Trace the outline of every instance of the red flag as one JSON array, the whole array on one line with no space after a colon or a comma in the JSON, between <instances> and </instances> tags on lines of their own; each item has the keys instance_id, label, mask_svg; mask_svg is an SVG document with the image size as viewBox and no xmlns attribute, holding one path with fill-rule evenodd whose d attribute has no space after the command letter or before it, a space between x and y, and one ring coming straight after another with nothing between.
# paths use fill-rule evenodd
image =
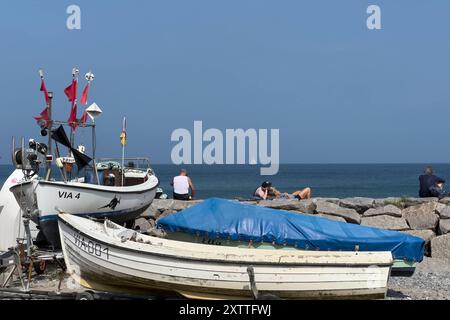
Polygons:
<instances>
[{"instance_id":1,"label":"red flag","mask_svg":"<svg viewBox=\"0 0 450 320\"><path fill-rule=\"evenodd\" d=\"M88 114L87 113L85 110L78 122L83 125L86 123Z\"/></svg>"},{"instance_id":2,"label":"red flag","mask_svg":"<svg viewBox=\"0 0 450 320\"><path fill-rule=\"evenodd\" d=\"M70 115L67 121L73 130L75 131L78 125L77 118L77 107L76 103L73 103L71 109Z\"/></svg>"},{"instance_id":3,"label":"red flag","mask_svg":"<svg viewBox=\"0 0 450 320\"><path fill-rule=\"evenodd\" d=\"M48 92L45 86L44 80L42 77L41 82L40 92L41 91L45 92L44 93L45 99L47 104L49 101L49 99Z\"/></svg>"},{"instance_id":4,"label":"red flag","mask_svg":"<svg viewBox=\"0 0 450 320\"><path fill-rule=\"evenodd\" d=\"M80 102L82 105L86 105L87 104L88 94L89 87L90 83L88 82L85 87L82 93L82 94Z\"/></svg>"},{"instance_id":5,"label":"red flag","mask_svg":"<svg viewBox=\"0 0 450 320\"><path fill-rule=\"evenodd\" d=\"M70 102L74 102L76 98L77 92L77 81L74 79L70 85L64 89L64 92L68 98Z\"/></svg>"},{"instance_id":6,"label":"red flag","mask_svg":"<svg viewBox=\"0 0 450 320\"><path fill-rule=\"evenodd\" d=\"M49 124L49 119L48 108L46 107L40 114L39 116L33 117L42 128L47 128Z\"/></svg>"}]
</instances>

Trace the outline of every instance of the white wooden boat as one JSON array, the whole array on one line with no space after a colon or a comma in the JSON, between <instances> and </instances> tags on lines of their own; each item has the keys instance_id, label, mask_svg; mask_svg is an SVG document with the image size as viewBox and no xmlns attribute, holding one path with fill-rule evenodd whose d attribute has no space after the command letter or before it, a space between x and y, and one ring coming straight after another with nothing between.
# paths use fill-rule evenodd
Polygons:
<instances>
[{"instance_id":1,"label":"white wooden boat","mask_svg":"<svg viewBox=\"0 0 450 320\"><path fill-rule=\"evenodd\" d=\"M248 267L252 266L254 271L254 283L259 293L272 294L282 298L382 298L386 295L388 278L393 261L391 252L337 252L252 249L229 247L219 247L158 238L140 234L108 221L101 223L70 214L59 214L58 222L63 252L68 271L82 286L98 290L124 292L136 294L165 293L177 292L188 298L214 299L253 298L249 276Z\"/></svg>"},{"instance_id":2,"label":"white wooden boat","mask_svg":"<svg viewBox=\"0 0 450 320\"><path fill-rule=\"evenodd\" d=\"M26 212L31 212L33 220L40 228L48 241L55 247L59 247L60 242L57 224L57 214L62 211L75 214L100 218L106 217L119 223L123 223L134 219L149 207L155 196L159 180L151 171L142 172L144 176L138 184L125 186L110 186L72 181L65 182L61 181L49 181L38 179L24 181L14 186L10 189L22 209ZM132 180L136 181L136 170L132 171Z\"/></svg>"}]
</instances>

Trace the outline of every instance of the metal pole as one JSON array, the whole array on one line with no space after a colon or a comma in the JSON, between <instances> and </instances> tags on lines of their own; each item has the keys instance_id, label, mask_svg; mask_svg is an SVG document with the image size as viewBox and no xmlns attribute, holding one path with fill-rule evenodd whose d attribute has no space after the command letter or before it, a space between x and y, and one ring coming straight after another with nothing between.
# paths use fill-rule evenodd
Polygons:
<instances>
[{"instance_id":1,"label":"metal pole","mask_svg":"<svg viewBox=\"0 0 450 320\"><path fill-rule=\"evenodd\" d=\"M49 121L48 128L48 150L47 154L49 155L53 155L52 150L52 145L51 132L53 123L52 122L52 104L53 92L48 92L49 101L47 106L48 110ZM51 167L52 163L51 161L47 161L47 167L46 180L49 180L51 176Z\"/></svg>"},{"instance_id":2,"label":"metal pole","mask_svg":"<svg viewBox=\"0 0 450 320\"><path fill-rule=\"evenodd\" d=\"M96 148L96 144L95 127L95 120L93 120L92 131L92 146L93 150L92 152L93 156L93 160L92 160L94 168L94 171L96 179L98 185L100 185L96 163L95 158Z\"/></svg>"}]
</instances>

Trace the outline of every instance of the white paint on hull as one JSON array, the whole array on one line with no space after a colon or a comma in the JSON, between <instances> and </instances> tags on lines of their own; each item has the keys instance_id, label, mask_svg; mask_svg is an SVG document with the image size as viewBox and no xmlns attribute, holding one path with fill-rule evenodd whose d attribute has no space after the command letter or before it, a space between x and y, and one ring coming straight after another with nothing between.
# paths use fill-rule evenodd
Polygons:
<instances>
[{"instance_id":1,"label":"white paint on hull","mask_svg":"<svg viewBox=\"0 0 450 320\"><path fill-rule=\"evenodd\" d=\"M392 263L391 252L316 252L302 251L282 252L275 250L212 247L207 245L182 242L139 235L142 240L152 242L148 244L128 240L123 242L114 235L124 231L124 228L111 229L102 224L70 215L60 215L59 228L64 253L69 272L82 284L96 288L112 284L127 290L149 290L153 288L177 291L189 296L208 297L251 297L247 266L253 266L258 290L288 298L299 298L331 296L349 296L384 295L387 287L387 281Z\"/></svg>"}]
</instances>

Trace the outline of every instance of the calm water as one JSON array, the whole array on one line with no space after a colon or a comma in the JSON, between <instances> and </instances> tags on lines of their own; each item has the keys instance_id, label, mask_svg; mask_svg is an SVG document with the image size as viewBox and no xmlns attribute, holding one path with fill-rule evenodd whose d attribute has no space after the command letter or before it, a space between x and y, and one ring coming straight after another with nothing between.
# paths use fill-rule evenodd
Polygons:
<instances>
[{"instance_id":1,"label":"calm water","mask_svg":"<svg viewBox=\"0 0 450 320\"><path fill-rule=\"evenodd\" d=\"M290 192L308 185L313 189L313 196L337 197L364 196L378 198L392 196L416 196L418 188L418 177L423 170L425 164L287 164L280 166L279 173L275 176L259 176L259 166L233 165L188 165L183 167L187 168L197 190L197 198L206 198L214 196L227 198L244 197L249 197L256 188L266 179L271 181L279 190ZM173 165L152 165L160 181L160 185L171 198L172 191L170 184L171 178L179 172L180 167ZM450 164L434 164L435 173L445 179L450 179ZM0 165L0 180L2 184L12 171L12 165Z\"/></svg>"}]
</instances>

